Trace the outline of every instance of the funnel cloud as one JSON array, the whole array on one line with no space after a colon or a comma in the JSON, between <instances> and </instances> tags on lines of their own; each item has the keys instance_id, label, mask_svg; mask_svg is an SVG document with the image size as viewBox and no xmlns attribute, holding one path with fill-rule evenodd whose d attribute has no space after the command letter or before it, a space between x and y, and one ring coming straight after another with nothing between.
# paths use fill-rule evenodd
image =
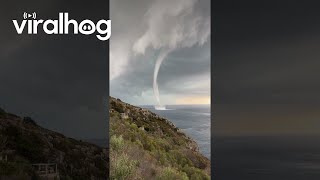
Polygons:
<instances>
[{"instance_id":1,"label":"funnel cloud","mask_svg":"<svg viewBox=\"0 0 320 180\"><path fill-rule=\"evenodd\" d=\"M166 52L163 52L159 55L157 60L156 61L154 72L153 83L153 88L154 94L158 104L154 107L159 110L164 110L166 109L164 105L161 104L160 99L159 90L157 80L158 75L160 67L162 63L166 56L167 56L168 52L164 51Z\"/></svg>"},{"instance_id":2,"label":"funnel cloud","mask_svg":"<svg viewBox=\"0 0 320 180\"><path fill-rule=\"evenodd\" d=\"M111 60L111 94L134 104L154 104L156 108L165 109L165 104L175 104L177 98L205 96L210 96L210 90L209 86L210 82L210 41L210 1L186 0L155 0L151 1L139 0L133 7L129 7L123 2L111 1L111 17L113 20L113 29L123 29L118 32L114 30L113 38L110 44ZM130 31L123 31L126 29L120 21L127 22L126 26L130 27ZM140 23L130 24L133 19L141 19ZM122 12L126 11L125 15L117 13L117 9ZM129 86L131 91L125 91ZM122 42L119 49L118 42ZM189 83L193 85L189 89Z\"/></svg>"}]
</instances>

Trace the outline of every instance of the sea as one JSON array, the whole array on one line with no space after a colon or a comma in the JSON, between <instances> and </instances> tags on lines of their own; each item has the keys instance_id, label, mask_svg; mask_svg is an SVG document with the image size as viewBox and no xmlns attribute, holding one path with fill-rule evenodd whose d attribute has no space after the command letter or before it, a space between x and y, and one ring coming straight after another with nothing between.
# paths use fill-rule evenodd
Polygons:
<instances>
[{"instance_id":1,"label":"sea","mask_svg":"<svg viewBox=\"0 0 320 180\"><path fill-rule=\"evenodd\" d=\"M214 179L225 180L306 180L320 180L320 136L285 135L267 135L265 136L227 136L229 137L214 136L213 139L214 146L213 153L213 173Z\"/></svg>"},{"instance_id":2,"label":"sea","mask_svg":"<svg viewBox=\"0 0 320 180\"><path fill-rule=\"evenodd\" d=\"M313 180L320 180L320 136L286 135L245 136L224 136L214 135L210 136L210 106L202 105L175 105L171 106L166 106L167 110L155 110L153 106L143 106L146 108L159 115L168 119L185 132L189 136L193 138L198 144L201 152L207 157L212 159L212 178L222 180ZM214 147L212 150L212 158L210 155L210 139L211 137ZM96 141L92 143L105 145L107 141Z\"/></svg>"},{"instance_id":3,"label":"sea","mask_svg":"<svg viewBox=\"0 0 320 180\"><path fill-rule=\"evenodd\" d=\"M147 109L165 118L174 123L176 127L180 128L184 133L196 141L199 147L200 152L205 156L210 159L211 155L210 144L210 136L211 120L210 105L168 105L165 110L157 110L152 106L142 106Z\"/></svg>"}]
</instances>

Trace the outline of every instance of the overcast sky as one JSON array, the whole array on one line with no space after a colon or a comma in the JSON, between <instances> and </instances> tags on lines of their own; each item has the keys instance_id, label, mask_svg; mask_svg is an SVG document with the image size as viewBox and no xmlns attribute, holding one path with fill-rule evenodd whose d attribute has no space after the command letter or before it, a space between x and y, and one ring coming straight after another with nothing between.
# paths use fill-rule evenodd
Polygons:
<instances>
[{"instance_id":1,"label":"overcast sky","mask_svg":"<svg viewBox=\"0 0 320 180\"><path fill-rule=\"evenodd\" d=\"M154 104L156 101L153 92L153 73L156 59L163 54L165 58L160 68L158 79L161 103L168 104L186 104L209 103L210 94L210 0L137 0L133 2L129 0L111 0L110 4L111 10L110 14L112 21L112 36L110 42L110 91L111 95L130 103L139 105Z\"/></svg>"},{"instance_id":2,"label":"overcast sky","mask_svg":"<svg viewBox=\"0 0 320 180\"><path fill-rule=\"evenodd\" d=\"M29 35L25 33L21 35L17 34L11 19L18 19L19 25L23 17L23 12L31 13L36 11L38 19L58 19L58 12L68 12L70 17L76 19L80 22L84 19L90 19L95 22L101 19L108 19L108 2L101 0L94 3L90 2L86 2L54 0L43 1L39 0L31 0L29 1L20 1L18 4L14 1L7 1L1 6L0 17L1 26L0 33L0 107L9 112L22 116L30 116L42 126L51 130L57 131L67 136L79 138L106 138L108 128L107 117L106 113L107 109L106 103L108 95L107 87L108 83L108 51L107 42L103 42L97 39L95 35L90 36L78 35L45 35L39 27L39 34L35 35Z\"/></svg>"},{"instance_id":3,"label":"overcast sky","mask_svg":"<svg viewBox=\"0 0 320 180\"><path fill-rule=\"evenodd\" d=\"M280 1L276 0L261 1L251 0L238 1L233 0L229 1L214 1L213 8L213 35L215 40L212 44L214 64L213 73L213 95L214 133L226 135L237 135L242 134L249 135L300 134L319 134L320 78L320 53L319 48L320 41L319 2L315 1L284 0Z\"/></svg>"}]
</instances>

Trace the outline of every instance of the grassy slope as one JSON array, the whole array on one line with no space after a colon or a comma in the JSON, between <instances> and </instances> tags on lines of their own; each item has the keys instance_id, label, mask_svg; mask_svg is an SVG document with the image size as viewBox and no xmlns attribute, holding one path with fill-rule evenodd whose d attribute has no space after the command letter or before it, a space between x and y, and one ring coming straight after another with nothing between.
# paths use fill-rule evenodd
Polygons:
<instances>
[{"instance_id":1,"label":"grassy slope","mask_svg":"<svg viewBox=\"0 0 320 180\"><path fill-rule=\"evenodd\" d=\"M110 149L111 179L161 179L168 180L173 179L177 180L198 179L210 179L210 161L199 152L197 144L183 133L170 122L147 110L124 103L118 99L110 98ZM129 117L121 117L120 113L126 113Z\"/></svg>"},{"instance_id":2,"label":"grassy slope","mask_svg":"<svg viewBox=\"0 0 320 180\"><path fill-rule=\"evenodd\" d=\"M8 162L0 162L0 176L12 176L33 177L35 174L32 168L31 164L36 163L45 163L49 162L58 163L58 168L62 179L66 179L86 180L95 177L94 179L107 179L108 175L108 165L107 150L92 144L65 137L64 135L45 129L35 124L35 122L29 118L23 118L7 113L0 109L0 153L4 150L9 150L14 152L10 157Z\"/></svg>"}]
</instances>

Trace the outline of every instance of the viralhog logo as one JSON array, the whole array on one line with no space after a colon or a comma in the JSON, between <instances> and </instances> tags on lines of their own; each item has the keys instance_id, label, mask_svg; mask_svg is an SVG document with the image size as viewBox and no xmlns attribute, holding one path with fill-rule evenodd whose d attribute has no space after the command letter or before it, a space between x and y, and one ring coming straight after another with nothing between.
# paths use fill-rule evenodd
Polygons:
<instances>
[{"instance_id":1,"label":"viralhog logo","mask_svg":"<svg viewBox=\"0 0 320 180\"><path fill-rule=\"evenodd\" d=\"M73 29L73 34L77 34L90 35L96 33L96 37L100 40L104 41L109 39L111 35L111 20L107 20L101 19L96 24L90 20L86 19L78 23L76 20L72 19L69 20L69 13L59 13L59 19L54 20L50 19L46 20L40 19L36 19L37 16L35 12L31 14L24 12L23 15L23 19L19 26L18 20L12 20L16 30L18 34L23 34L26 24L27 26L27 34L37 34L40 26L41 27L42 25L42 29L45 33L50 35L55 34L69 34L69 26L72 25Z\"/></svg>"}]
</instances>

